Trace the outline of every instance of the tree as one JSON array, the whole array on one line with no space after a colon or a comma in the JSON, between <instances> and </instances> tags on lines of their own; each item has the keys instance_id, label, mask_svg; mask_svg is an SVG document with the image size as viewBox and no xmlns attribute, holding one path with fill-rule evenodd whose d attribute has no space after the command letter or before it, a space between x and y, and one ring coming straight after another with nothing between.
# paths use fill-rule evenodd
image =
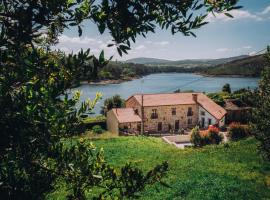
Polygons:
<instances>
[{"instance_id":1,"label":"tree","mask_svg":"<svg viewBox=\"0 0 270 200\"><path fill-rule=\"evenodd\" d=\"M230 84L227 83L223 86L222 91L225 92L226 92L230 94L231 93L231 89Z\"/></svg>"},{"instance_id":2,"label":"tree","mask_svg":"<svg viewBox=\"0 0 270 200\"><path fill-rule=\"evenodd\" d=\"M96 24L101 35L107 30L113 38L111 46L116 46L119 54L127 53L130 48L131 41L135 42L138 35L146 36L147 32L154 32L157 25L163 29L170 29L173 34L180 32L187 36L194 35L193 30L206 24L205 19L208 12L220 12L240 8L236 6L237 0L200 1L192 0L186 1L140 0L132 1L104 0L100 1L88 0L18 0L14 1L6 0L0 0L0 128L1 132L0 149L0 190L2 199L43 199L45 194L51 191L56 178L70 183L69 199L85 199L85 191L95 186L105 186L105 191L98 198L102 199L107 195L115 195L119 198L134 196L146 186L160 180L168 168L167 163L159 165L145 174L140 169L134 168L129 165L123 167L120 174L113 173L114 169L105 163L102 157L96 155L92 152L88 152L84 142L74 142L69 150L63 150L61 141L80 132L78 128L82 121L93 108L101 95L97 94L96 98L91 101L82 102L78 108L80 93L76 93L73 97L69 98L68 91L82 74L86 73L90 76L97 76L97 71L109 62L102 51L97 59L90 51L67 55L60 52L52 51L51 47L58 42L58 38L66 28L77 28L79 36L82 36L83 27L82 23L89 19ZM119 192L111 193L115 190ZM91 174L92 169L95 173Z\"/></svg>"},{"instance_id":3,"label":"tree","mask_svg":"<svg viewBox=\"0 0 270 200\"><path fill-rule=\"evenodd\" d=\"M253 125L255 129L255 137L259 140L260 144L260 150L264 158L265 158L270 161L270 49L268 46L267 50L267 54L265 56L267 60L267 65L262 72L260 81L258 91L255 92L254 98L255 108L252 113L253 117Z\"/></svg>"},{"instance_id":4,"label":"tree","mask_svg":"<svg viewBox=\"0 0 270 200\"><path fill-rule=\"evenodd\" d=\"M102 107L101 114L107 115L106 114L107 112L113 108L120 108L124 107L125 101L126 100L122 99L120 95L114 95L113 97L109 98L107 98L104 102L104 106Z\"/></svg>"}]
</instances>

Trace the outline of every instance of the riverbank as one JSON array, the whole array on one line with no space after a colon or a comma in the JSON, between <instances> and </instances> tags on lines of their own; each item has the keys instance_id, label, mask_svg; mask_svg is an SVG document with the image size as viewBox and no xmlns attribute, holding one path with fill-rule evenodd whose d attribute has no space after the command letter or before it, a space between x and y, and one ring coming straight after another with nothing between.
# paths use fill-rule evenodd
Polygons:
<instances>
[{"instance_id":1,"label":"riverbank","mask_svg":"<svg viewBox=\"0 0 270 200\"><path fill-rule=\"evenodd\" d=\"M235 74L231 75L227 74L213 74L199 73L195 73L193 74L200 75L206 77L217 77L232 78L259 78L259 76L245 75L241 75Z\"/></svg>"},{"instance_id":2,"label":"riverbank","mask_svg":"<svg viewBox=\"0 0 270 200\"><path fill-rule=\"evenodd\" d=\"M120 79L107 79L103 80L91 81L81 81L80 84L98 85L116 84L118 84L129 81L135 80L143 77L135 76L137 77L127 77Z\"/></svg>"}]
</instances>

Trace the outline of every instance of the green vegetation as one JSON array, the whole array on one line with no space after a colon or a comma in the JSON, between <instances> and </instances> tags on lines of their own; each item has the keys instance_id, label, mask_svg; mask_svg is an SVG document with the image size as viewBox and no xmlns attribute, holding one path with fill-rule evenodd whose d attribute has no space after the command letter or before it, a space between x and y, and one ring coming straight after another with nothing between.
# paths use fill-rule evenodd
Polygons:
<instances>
[{"instance_id":1,"label":"green vegetation","mask_svg":"<svg viewBox=\"0 0 270 200\"><path fill-rule=\"evenodd\" d=\"M161 59L151 58L147 58L143 57L130 59L125 62L129 62L127 63L143 64L149 66L156 66L165 67L170 66L174 67L187 68L197 68L197 67L201 68L210 67L240 59L248 57L247 55L243 55L241 56L231 57L227 58L213 59L195 59L181 60L173 61Z\"/></svg>"},{"instance_id":2,"label":"green vegetation","mask_svg":"<svg viewBox=\"0 0 270 200\"><path fill-rule=\"evenodd\" d=\"M233 92L229 93L230 88L226 88L225 91L212 93L208 93L207 96L213 100L215 102L221 106L224 106L225 104L225 100L230 99L237 99L242 101L249 106L253 106L254 104L254 98L253 98L255 94L254 93L252 90L243 88ZM224 90L224 85L222 90ZM226 87L228 87L227 85Z\"/></svg>"},{"instance_id":3,"label":"green vegetation","mask_svg":"<svg viewBox=\"0 0 270 200\"><path fill-rule=\"evenodd\" d=\"M121 96L119 95L113 95L115 96L105 99L104 104L102 107L101 114L107 115L106 114L107 112L113 108L121 108L125 106L125 99L121 98Z\"/></svg>"},{"instance_id":4,"label":"green vegetation","mask_svg":"<svg viewBox=\"0 0 270 200\"><path fill-rule=\"evenodd\" d=\"M99 199L112 199L133 198L148 185L160 182L168 168L168 164L164 162L160 165L153 166L148 172L144 172L138 168L127 164L121 167L119 173L104 161L103 154L88 141L84 140L72 140L68 147L65 143L65 139L81 133L80 127L97 102L101 95L98 93L94 101L86 101L78 105L80 95L78 91L73 97L69 97L69 89L84 77L96 79L100 71L108 64L110 59L106 59L103 50L97 58L89 49L85 51L81 50L78 54L70 54L66 55L58 51L53 51L52 47L57 44L59 36L68 28L77 29L80 37L83 31L82 25L89 21L96 25L100 35L105 32L110 34L112 41L108 46L115 46L120 56L130 50L131 42L135 43L138 35L146 36L148 32L155 32L155 28L170 29L172 34L181 33L187 36L194 35L192 31L206 24L205 19L208 13L212 11L221 12L237 9L235 0L223 0L218 2L208 1L199 2L195 0L187 1L162 1L158 0L146 1L124 1L60 0L44 0L40 1L32 0L20 0L12 1L0 0L0 6L0 66L0 128L1 132L0 149L0 191L2 199L44 199L46 195L55 189L56 181L61 180L68 190L60 196L66 199L85 200L89 191L96 187L103 188L101 192L95 195ZM110 77L109 73L100 73L104 76Z\"/></svg>"},{"instance_id":5,"label":"green vegetation","mask_svg":"<svg viewBox=\"0 0 270 200\"><path fill-rule=\"evenodd\" d=\"M93 123L104 122L106 121L106 117L103 115L97 115L99 116L92 117L88 117L83 120L84 123L87 124Z\"/></svg>"},{"instance_id":6,"label":"green vegetation","mask_svg":"<svg viewBox=\"0 0 270 200\"><path fill-rule=\"evenodd\" d=\"M104 131L100 125L94 125L92 128L92 132L95 134L102 134Z\"/></svg>"},{"instance_id":7,"label":"green vegetation","mask_svg":"<svg viewBox=\"0 0 270 200\"><path fill-rule=\"evenodd\" d=\"M93 81L114 80L130 80L134 78L138 78L147 75L157 73L168 73L172 72L181 73L193 73L198 72L202 70L203 69L199 66L195 68L191 68L172 66L155 66L157 65L149 66L141 64L128 63L120 62L110 61L107 65L102 68L100 68L99 67L97 76L93 78L90 76L85 75L84 77L83 73L78 80L83 81ZM91 67L90 63L88 68L92 68Z\"/></svg>"},{"instance_id":8,"label":"green vegetation","mask_svg":"<svg viewBox=\"0 0 270 200\"><path fill-rule=\"evenodd\" d=\"M90 130L86 131L83 135L84 138L85 136L85 138L93 140L106 139L116 138L120 136L118 134L114 134L108 131L106 131L101 134L95 134Z\"/></svg>"},{"instance_id":9,"label":"green vegetation","mask_svg":"<svg viewBox=\"0 0 270 200\"><path fill-rule=\"evenodd\" d=\"M234 122L229 125L228 136L229 139L234 141L242 139L247 137L251 135L249 127L246 125L241 125L240 123L236 123Z\"/></svg>"},{"instance_id":10,"label":"green vegetation","mask_svg":"<svg viewBox=\"0 0 270 200\"><path fill-rule=\"evenodd\" d=\"M266 59L265 61L264 55L260 55L256 56L252 56L233 61L223 64L218 65L214 67L210 67L206 69L202 70L202 73L208 75L212 75L216 76L221 75L230 75L249 76L256 77L260 76L261 73L263 69L266 64Z\"/></svg>"},{"instance_id":11,"label":"green vegetation","mask_svg":"<svg viewBox=\"0 0 270 200\"><path fill-rule=\"evenodd\" d=\"M209 127L209 129L204 131L200 131L199 128L200 127L196 127L192 129L191 140L191 144L192 142L195 147L201 147L206 145L215 144L219 144L221 143L223 139L223 136L220 132L219 134L219 129L215 127Z\"/></svg>"},{"instance_id":12,"label":"green vegetation","mask_svg":"<svg viewBox=\"0 0 270 200\"><path fill-rule=\"evenodd\" d=\"M133 166L138 166L143 170L149 170L157 164L164 161L168 161L169 165L169 171L163 181L171 187L163 187L157 184L152 187L147 187L143 192L140 199L148 200L157 199L214 199L218 200L243 199L268 199L270 195L270 163L263 161L257 151L258 142L254 138L250 138L236 142L232 142L225 145L211 145L198 149L192 149L180 150L163 142L160 138L142 137L117 137L119 138L95 140L94 144L99 147L103 147L106 160L117 169L127 162L131 162ZM60 187L58 191L50 195L51 199L60 199L65 189Z\"/></svg>"},{"instance_id":13,"label":"green vegetation","mask_svg":"<svg viewBox=\"0 0 270 200\"><path fill-rule=\"evenodd\" d=\"M224 85L222 89L222 92L226 92L230 94L231 93L231 89L230 84L229 85L228 83Z\"/></svg>"},{"instance_id":14,"label":"green vegetation","mask_svg":"<svg viewBox=\"0 0 270 200\"><path fill-rule=\"evenodd\" d=\"M262 77L259 83L259 86L258 91L255 91L254 99L255 107L253 115L253 123L255 131L255 136L260 142L260 149L263 155L266 159L270 160L270 106L270 47L268 47L267 50L267 55L266 53L265 58L267 61L267 65L263 71L261 77Z\"/></svg>"}]
</instances>

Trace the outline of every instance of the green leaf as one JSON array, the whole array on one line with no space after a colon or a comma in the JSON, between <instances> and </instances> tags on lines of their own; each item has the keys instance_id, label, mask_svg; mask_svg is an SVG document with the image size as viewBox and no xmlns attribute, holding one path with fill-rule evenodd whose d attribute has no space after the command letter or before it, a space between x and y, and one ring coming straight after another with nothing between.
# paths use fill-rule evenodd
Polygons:
<instances>
[{"instance_id":1,"label":"green leaf","mask_svg":"<svg viewBox=\"0 0 270 200\"><path fill-rule=\"evenodd\" d=\"M82 30L80 26L78 26L78 33L80 37L82 34Z\"/></svg>"},{"instance_id":2,"label":"green leaf","mask_svg":"<svg viewBox=\"0 0 270 200\"><path fill-rule=\"evenodd\" d=\"M103 63L105 59L104 56L104 50L102 50L99 56L99 60L100 64L102 61Z\"/></svg>"},{"instance_id":3,"label":"green leaf","mask_svg":"<svg viewBox=\"0 0 270 200\"><path fill-rule=\"evenodd\" d=\"M230 14L228 13L224 13L225 15L231 18L235 18Z\"/></svg>"}]
</instances>

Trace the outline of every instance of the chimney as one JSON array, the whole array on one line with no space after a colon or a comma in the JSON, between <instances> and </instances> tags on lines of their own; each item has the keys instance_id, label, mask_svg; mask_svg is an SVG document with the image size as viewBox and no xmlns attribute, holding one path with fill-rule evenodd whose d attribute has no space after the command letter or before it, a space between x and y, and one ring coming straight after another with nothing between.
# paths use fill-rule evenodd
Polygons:
<instances>
[{"instance_id":1,"label":"chimney","mask_svg":"<svg viewBox=\"0 0 270 200\"><path fill-rule=\"evenodd\" d=\"M192 94L193 101L194 100L197 104L198 94Z\"/></svg>"}]
</instances>

